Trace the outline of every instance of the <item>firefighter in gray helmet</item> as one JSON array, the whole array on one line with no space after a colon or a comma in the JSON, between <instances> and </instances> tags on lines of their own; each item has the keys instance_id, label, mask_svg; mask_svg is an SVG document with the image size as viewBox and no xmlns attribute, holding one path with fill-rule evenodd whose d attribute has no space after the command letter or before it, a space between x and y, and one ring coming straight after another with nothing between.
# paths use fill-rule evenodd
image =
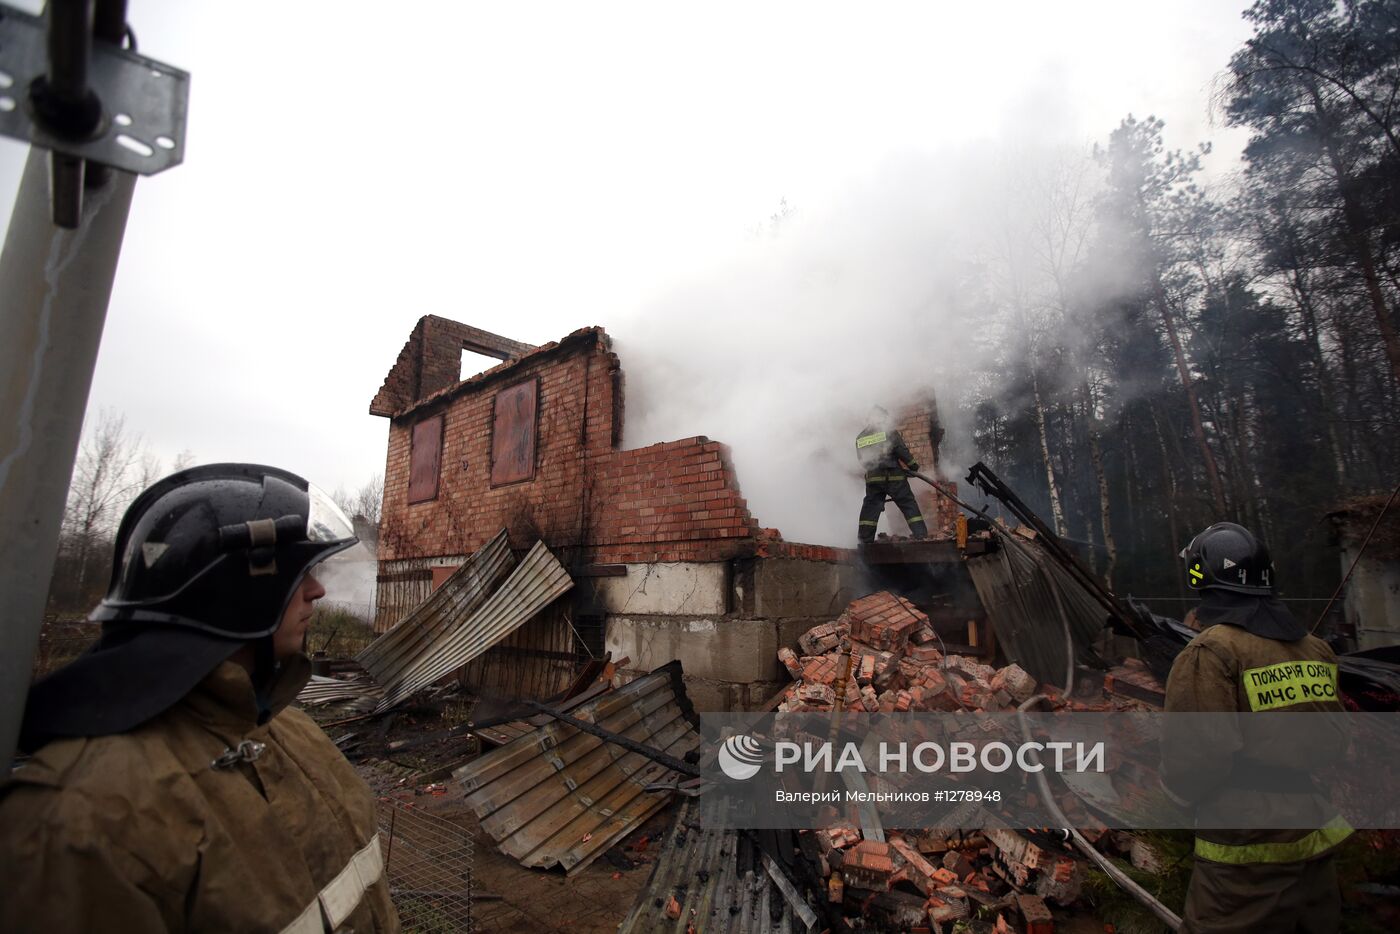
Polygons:
<instances>
[{"instance_id":1,"label":"firefighter in gray helmet","mask_svg":"<svg viewBox=\"0 0 1400 934\"><path fill-rule=\"evenodd\" d=\"M915 539L927 538L926 524L904 471L918 471L918 466L886 411L877 405L872 408L865 425L856 438L856 454L865 473L865 494L859 517L858 540L863 543L873 543L886 498L892 499L905 517Z\"/></svg>"},{"instance_id":2,"label":"firefighter in gray helmet","mask_svg":"<svg viewBox=\"0 0 1400 934\"><path fill-rule=\"evenodd\" d=\"M1340 922L1340 899L1333 856L1336 848L1352 832L1310 776L1309 763L1327 763L1343 753L1341 735L1314 735L1331 725L1284 716L1304 712L1339 712L1336 657L1328 645L1312 635L1275 597L1276 575L1266 547L1248 529L1224 521L1202 531L1181 553L1187 585L1201 596L1196 614L1202 630L1176 657L1166 685L1166 713L1217 713L1219 717L1166 718L1161 773L1164 790L1179 804L1191 809L1197 826L1193 867L1181 930L1192 932L1334 932ZM1288 827L1304 829L1221 829L1237 825L1248 814L1253 828ZM1307 726L1307 744L1290 739Z\"/></svg>"},{"instance_id":3,"label":"firefighter in gray helmet","mask_svg":"<svg viewBox=\"0 0 1400 934\"><path fill-rule=\"evenodd\" d=\"M383 876L373 797L337 748L307 716L287 706L309 679L310 665L302 649L315 601L326 594L311 572L318 563L356 543L350 522L322 492L290 472L249 464L221 464L183 470L144 491L126 512L117 533L111 589L90 617L102 626L94 648L30 688L20 743L33 756L0 790L0 930L60 932L233 931L398 931L398 923Z\"/></svg>"}]
</instances>

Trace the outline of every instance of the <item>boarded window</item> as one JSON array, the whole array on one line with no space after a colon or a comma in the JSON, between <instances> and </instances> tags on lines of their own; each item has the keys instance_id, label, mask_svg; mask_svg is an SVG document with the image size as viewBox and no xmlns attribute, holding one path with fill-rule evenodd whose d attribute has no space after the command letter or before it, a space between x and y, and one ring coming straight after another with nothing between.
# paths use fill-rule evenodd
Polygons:
<instances>
[{"instance_id":1,"label":"boarded window","mask_svg":"<svg viewBox=\"0 0 1400 934\"><path fill-rule=\"evenodd\" d=\"M431 568L431 589L435 591L453 574L458 570L458 566L435 566Z\"/></svg>"},{"instance_id":2,"label":"boarded window","mask_svg":"<svg viewBox=\"0 0 1400 934\"><path fill-rule=\"evenodd\" d=\"M441 462L443 415L438 415L419 422L412 427L408 500L410 504L432 500L437 497Z\"/></svg>"},{"instance_id":3,"label":"boarded window","mask_svg":"<svg viewBox=\"0 0 1400 934\"><path fill-rule=\"evenodd\" d=\"M491 482L493 486L532 479L534 475L536 443L537 381L533 379L500 391L494 401L491 467Z\"/></svg>"}]
</instances>

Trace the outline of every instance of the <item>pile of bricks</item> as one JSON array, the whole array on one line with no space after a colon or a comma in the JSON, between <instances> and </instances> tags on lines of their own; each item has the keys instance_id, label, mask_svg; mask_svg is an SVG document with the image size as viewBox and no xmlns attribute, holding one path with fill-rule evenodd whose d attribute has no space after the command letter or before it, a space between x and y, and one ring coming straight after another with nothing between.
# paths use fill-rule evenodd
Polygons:
<instances>
[{"instance_id":1,"label":"pile of bricks","mask_svg":"<svg viewBox=\"0 0 1400 934\"><path fill-rule=\"evenodd\" d=\"M995 919L998 930L1049 934L1055 927L1049 904L1069 907L1082 896L1086 863L1055 834L999 829L951 838L936 830L890 830L885 840L866 839L849 818L833 810L826 828L810 834L806 849L828 883L829 897L848 913L883 929L946 932L970 918ZM1162 688L1141 663L1131 659L1102 675L1102 683L1085 678L1074 698L1036 679L1016 663L997 668L962 655L946 654L927 616L906 599L884 591L853 601L839 619L812 628L799 636L796 649L780 648L778 658L794 680L777 709L783 712L833 711L840 695L842 709L853 712L953 711L1010 712L1036 694L1045 695L1052 709L1100 711L1157 707ZM1130 835L1113 834L1072 796L1061 802L1065 815L1091 843L1128 853L1134 842ZM1130 789L1134 763L1124 761L1117 766Z\"/></svg>"},{"instance_id":2,"label":"pile of bricks","mask_svg":"<svg viewBox=\"0 0 1400 934\"><path fill-rule=\"evenodd\" d=\"M1011 831L949 835L936 832L891 832L886 840L862 839L860 830L846 822L837 822L824 830L804 834L803 849L811 853L827 883L830 901L842 904L842 911L865 919L877 929L938 932L958 930L958 923L976 917L1003 925L999 929L1049 934L1055 929L1047 899L1065 906L1078 898L1083 876L1080 864L1066 853L1046 849Z\"/></svg>"},{"instance_id":3,"label":"pile of bricks","mask_svg":"<svg viewBox=\"0 0 1400 934\"><path fill-rule=\"evenodd\" d=\"M927 616L904 597L881 591L853 601L837 620L816 626L798 637L797 649L779 648L778 659L794 680L777 709L782 712L820 712L834 709L837 686L844 682L842 709L867 712L952 711L1010 712L1037 693L1045 695L1051 709L1094 711L1160 708L1164 689L1140 661L1130 658L1103 675L1102 691L1095 698L1067 697L1054 685L1041 683L1016 663L998 669L963 655L946 654Z\"/></svg>"},{"instance_id":4,"label":"pile of bricks","mask_svg":"<svg viewBox=\"0 0 1400 934\"><path fill-rule=\"evenodd\" d=\"M1037 681L1017 664L997 669L961 655L945 655L928 617L905 598L882 591L853 601L839 619L810 629L797 640L800 653L784 646L777 656L795 682L777 709L784 712L823 711L835 707L837 685L844 683L843 708L873 712L984 710L1010 711L1037 692ZM1066 702L1051 688L1054 701L1063 706Z\"/></svg>"}]
</instances>

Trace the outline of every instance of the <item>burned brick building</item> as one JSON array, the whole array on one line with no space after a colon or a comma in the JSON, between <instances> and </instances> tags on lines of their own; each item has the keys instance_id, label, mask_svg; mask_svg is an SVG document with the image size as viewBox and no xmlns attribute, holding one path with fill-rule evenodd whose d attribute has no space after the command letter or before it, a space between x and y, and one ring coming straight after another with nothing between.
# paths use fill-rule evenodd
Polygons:
<instances>
[{"instance_id":1,"label":"burned brick building","mask_svg":"<svg viewBox=\"0 0 1400 934\"><path fill-rule=\"evenodd\" d=\"M467 680L508 690L542 693L560 685L578 657L609 651L642 672L677 658L683 662L689 691L699 709L745 709L764 703L786 680L776 652L814 624L836 617L861 585L861 571L848 550L784 542L777 530L763 528L749 510L725 446L702 435L625 451L621 443L625 409L623 370L602 327L590 327L536 348L443 318L420 318L369 410L390 420L379 555L376 630L387 631L477 549L505 527L516 550L542 539L569 570L577 586L563 604L528 624L466 669ZM940 428L932 402L908 412L901 425L913 453L928 470L936 469ZM498 366L460 380L463 349L502 360ZM931 497L923 503L933 529L950 527L954 513Z\"/></svg>"}]
</instances>

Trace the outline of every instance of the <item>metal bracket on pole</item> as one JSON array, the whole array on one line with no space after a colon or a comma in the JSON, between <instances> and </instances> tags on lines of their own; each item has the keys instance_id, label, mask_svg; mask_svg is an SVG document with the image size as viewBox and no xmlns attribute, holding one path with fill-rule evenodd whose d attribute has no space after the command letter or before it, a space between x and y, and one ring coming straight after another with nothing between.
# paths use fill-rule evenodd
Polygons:
<instances>
[{"instance_id":1,"label":"metal bracket on pole","mask_svg":"<svg viewBox=\"0 0 1400 934\"><path fill-rule=\"evenodd\" d=\"M31 143L0 258L0 443L0 770L9 763L18 737L58 543L61 520L137 175L154 173L182 161L189 75L119 47L129 37L125 0L48 0L44 20L0 4L0 134Z\"/></svg>"},{"instance_id":2,"label":"metal bracket on pole","mask_svg":"<svg viewBox=\"0 0 1400 934\"><path fill-rule=\"evenodd\" d=\"M54 223L72 229L81 215L84 162L142 175L153 175L183 161L190 76L186 72L107 42L93 42L94 10L91 0L50 0L46 19L0 4L0 134L52 152L51 197Z\"/></svg>"}]
</instances>

